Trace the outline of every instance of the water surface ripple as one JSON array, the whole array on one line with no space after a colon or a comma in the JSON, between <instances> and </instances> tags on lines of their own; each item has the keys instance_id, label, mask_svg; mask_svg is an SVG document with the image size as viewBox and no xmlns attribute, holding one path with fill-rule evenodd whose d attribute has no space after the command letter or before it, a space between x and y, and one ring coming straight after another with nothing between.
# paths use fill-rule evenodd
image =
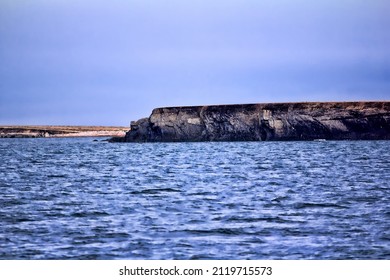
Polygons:
<instances>
[{"instance_id":1,"label":"water surface ripple","mask_svg":"<svg viewBox=\"0 0 390 280\"><path fill-rule=\"evenodd\" d=\"M390 141L271 142L114 144L74 137L74 139L0 139L0 259L390 259Z\"/></svg>"}]
</instances>

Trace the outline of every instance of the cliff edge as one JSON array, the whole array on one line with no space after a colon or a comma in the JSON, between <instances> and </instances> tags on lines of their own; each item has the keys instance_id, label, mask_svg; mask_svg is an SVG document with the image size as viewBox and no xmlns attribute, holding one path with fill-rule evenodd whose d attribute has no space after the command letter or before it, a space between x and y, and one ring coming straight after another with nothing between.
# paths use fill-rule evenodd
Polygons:
<instances>
[{"instance_id":1,"label":"cliff edge","mask_svg":"<svg viewBox=\"0 0 390 280\"><path fill-rule=\"evenodd\" d=\"M369 140L390 139L390 100L380 102L316 102L294 103L275 103L253 104L201 106L155 108L149 118L145 118L131 123L131 128L121 140L125 142L157 142L202 141L268 141L291 140L313 140L317 139L338 140Z\"/></svg>"}]
</instances>

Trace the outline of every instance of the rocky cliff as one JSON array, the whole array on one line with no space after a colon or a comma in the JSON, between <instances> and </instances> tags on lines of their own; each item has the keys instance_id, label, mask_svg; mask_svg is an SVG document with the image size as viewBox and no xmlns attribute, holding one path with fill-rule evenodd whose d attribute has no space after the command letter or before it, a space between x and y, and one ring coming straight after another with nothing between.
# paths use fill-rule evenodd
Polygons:
<instances>
[{"instance_id":1,"label":"rocky cliff","mask_svg":"<svg viewBox=\"0 0 390 280\"><path fill-rule=\"evenodd\" d=\"M122 140L128 142L165 142L188 141L261 141L294 140L313 140L317 139L338 140L349 139L353 140L362 139L372 140L377 139L390 139L390 101L383 102L336 102L278 103L231 105L180 107L155 108L149 118L145 118L131 123L131 129Z\"/></svg>"}]
</instances>

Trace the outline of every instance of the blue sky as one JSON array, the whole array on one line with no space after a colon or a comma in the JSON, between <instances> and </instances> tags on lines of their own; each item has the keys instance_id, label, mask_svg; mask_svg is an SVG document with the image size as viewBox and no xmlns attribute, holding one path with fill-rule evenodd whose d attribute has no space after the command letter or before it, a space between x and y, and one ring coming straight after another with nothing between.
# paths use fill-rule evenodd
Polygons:
<instances>
[{"instance_id":1,"label":"blue sky","mask_svg":"<svg viewBox=\"0 0 390 280\"><path fill-rule=\"evenodd\" d=\"M390 0L320 0L316 1L292 0L216 0L183 1L119 0L104 1L98 0L0 0L0 124L127 125L132 120L148 116L154 107L192 105L300 101L390 100Z\"/></svg>"}]
</instances>

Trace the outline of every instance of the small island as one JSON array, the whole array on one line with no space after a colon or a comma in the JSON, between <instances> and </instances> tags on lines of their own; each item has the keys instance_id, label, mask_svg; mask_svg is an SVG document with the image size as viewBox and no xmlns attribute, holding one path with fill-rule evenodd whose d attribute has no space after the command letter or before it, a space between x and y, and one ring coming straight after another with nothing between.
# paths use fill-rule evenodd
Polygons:
<instances>
[{"instance_id":1,"label":"small island","mask_svg":"<svg viewBox=\"0 0 390 280\"><path fill-rule=\"evenodd\" d=\"M300 141L323 140L390 140L390 101L372 101L370 102L312 102L244 104L228 105L169 107L154 109L150 117L131 122L131 128L124 137L115 137L110 141L117 142L180 142L203 141Z\"/></svg>"}]
</instances>

